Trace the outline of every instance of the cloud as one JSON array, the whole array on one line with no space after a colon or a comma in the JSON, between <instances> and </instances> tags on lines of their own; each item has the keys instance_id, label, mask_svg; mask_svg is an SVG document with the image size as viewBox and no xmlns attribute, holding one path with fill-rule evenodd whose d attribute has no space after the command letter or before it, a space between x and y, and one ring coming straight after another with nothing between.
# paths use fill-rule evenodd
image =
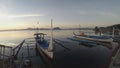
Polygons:
<instances>
[{"instance_id":1,"label":"cloud","mask_svg":"<svg viewBox=\"0 0 120 68\"><path fill-rule=\"evenodd\" d=\"M26 14L24 15L12 15L9 17L31 17L42 16L46 16L42 14Z\"/></svg>"},{"instance_id":2,"label":"cloud","mask_svg":"<svg viewBox=\"0 0 120 68\"><path fill-rule=\"evenodd\" d=\"M16 14L18 15L10 14L0 14L0 18L3 19L11 18L15 18L28 17L34 17L45 16L44 14L20 14L22 15Z\"/></svg>"}]
</instances>

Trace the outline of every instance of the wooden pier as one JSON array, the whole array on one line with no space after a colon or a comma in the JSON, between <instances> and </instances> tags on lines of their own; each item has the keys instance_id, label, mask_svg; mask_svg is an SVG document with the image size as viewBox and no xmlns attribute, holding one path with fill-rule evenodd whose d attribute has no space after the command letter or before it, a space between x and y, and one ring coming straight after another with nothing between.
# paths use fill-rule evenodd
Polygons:
<instances>
[{"instance_id":1,"label":"wooden pier","mask_svg":"<svg viewBox=\"0 0 120 68\"><path fill-rule=\"evenodd\" d=\"M117 42L118 42L118 46L116 46L112 52L111 59L109 66L109 68L120 68L120 37L118 37Z\"/></svg>"}]
</instances>

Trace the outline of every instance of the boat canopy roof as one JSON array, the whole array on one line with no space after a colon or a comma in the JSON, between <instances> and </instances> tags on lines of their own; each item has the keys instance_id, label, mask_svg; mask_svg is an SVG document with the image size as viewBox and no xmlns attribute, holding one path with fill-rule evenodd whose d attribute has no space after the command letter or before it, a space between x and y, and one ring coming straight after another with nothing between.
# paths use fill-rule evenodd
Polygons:
<instances>
[{"instance_id":1,"label":"boat canopy roof","mask_svg":"<svg viewBox=\"0 0 120 68\"><path fill-rule=\"evenodd\" d=\"M48 34L40 33L36 33L33 35L46 35Z\"/></svg>"}]
</instances>

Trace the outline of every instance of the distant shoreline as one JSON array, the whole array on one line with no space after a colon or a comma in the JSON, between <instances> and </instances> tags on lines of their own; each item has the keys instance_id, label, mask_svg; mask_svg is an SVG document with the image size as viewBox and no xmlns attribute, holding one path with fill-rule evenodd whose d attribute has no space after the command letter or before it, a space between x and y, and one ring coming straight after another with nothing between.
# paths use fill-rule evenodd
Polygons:
<instances>
[{"instance_id":1,"label":"distant shoreline","mask_svg":"<svg viewBox=\"0 0 120 68\"><path fill-rule=\"evenodd\" d=\"M76 28L69 28L65 29L53 29L56 30L93 30L93 28L80 28L82 29ZM7 31L18 31L31 30L38 30L36 29L10 29L6 30L0 30L0 32ZM46 28L41 28L43 29L37 29L40 30L50 30L50 28L44 29Z\"/></svg>"}]
</instances>

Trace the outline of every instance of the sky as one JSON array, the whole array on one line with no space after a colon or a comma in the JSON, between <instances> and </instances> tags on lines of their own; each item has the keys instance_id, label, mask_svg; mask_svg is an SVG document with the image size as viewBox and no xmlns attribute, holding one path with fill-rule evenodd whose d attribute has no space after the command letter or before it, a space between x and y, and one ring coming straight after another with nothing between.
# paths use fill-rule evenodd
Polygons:
<instances>
[{"instance_id":1,"label":"sky","mask_svg":"<svg viewBox=\"0 0 120 68\"><path fill-rule=\"evenodd\" d=\"M50 27L50 21L52 17L54 26L55 27L68 28L72 28L79 27L79 25L84 28L94 28L95 26L102 27L108 26L116 24L120 24L120 0L0 0L0 30L5 29L19 29L32 27L46 28ZM39 24L36 23L39 22Z\"/></svg>"}]
</instances>

